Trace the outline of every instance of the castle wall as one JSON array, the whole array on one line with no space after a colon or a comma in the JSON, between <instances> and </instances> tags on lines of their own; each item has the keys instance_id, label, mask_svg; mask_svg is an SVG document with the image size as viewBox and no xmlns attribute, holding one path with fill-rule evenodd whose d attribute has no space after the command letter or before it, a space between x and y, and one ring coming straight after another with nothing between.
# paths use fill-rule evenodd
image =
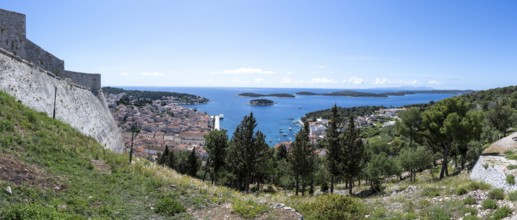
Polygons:
<instances>
[{"instance_id":1,"label":"castle wall","mask_svg":"<svg viewBox=\"0 0 517 220\"><path fill-rule=\"evenodd\" d=\"M69 78L74 83L83 87L88 88L93 92L96 92L101 89L101 75L99 74L92 74L84 73L69 71L65 71L62 73L62 77Z\"/></svg>"},{"instance_id":2,"label":"castle wall","mask_svg":"<svg viewBox=\"0 0 517 220\"><path fill-rule=\"evenodd\" d=\"M25 15L0 9L0 48L4 49L38 66L43 69L58 75L62 74L64 70L64 62L50 53L46 51L26 38L26 23Z\"/></svg>"},{"instance_id":3,"label":"castle wall","mask_svg":"<svg viewBox=\"0 0 517 220\"><path fill-rule=\"evenodd\" d=\"M67 123L84 134L92 137L108 148L116 152L122 152L124 148L121 133L110 113L104 100L103 95L101 90L98 91L97 96L89 90L75 84L70 80L65 80L57 76L50 72L44 70L35 64L24 60L7 51L0 49L0 89L15 97L24 104L38 111L46 113L52 117L54 106L54 95L57 88L56 109L56 118ZM96 74L92 74L87 80L97 78Z\"/></svg>"}]
</instances>

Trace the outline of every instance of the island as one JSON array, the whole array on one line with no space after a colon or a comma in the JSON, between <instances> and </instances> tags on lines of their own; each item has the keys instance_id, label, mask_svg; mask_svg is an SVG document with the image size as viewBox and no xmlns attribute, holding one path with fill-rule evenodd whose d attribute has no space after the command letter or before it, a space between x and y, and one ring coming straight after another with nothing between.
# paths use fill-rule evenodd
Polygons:
<instances>
[{"instance_id":1,"label":"island","mask_svg":"<svg viewBox=\"0 0 517 220\"><path fill-rule=\"evenodd\" d=\"M328 93L324 93L304 92L298 92L295 94L300 95L311 95L330 96L340 96L359 97L388 97L387 95L374 93L364 92L360 92L348 90L343 90L345 91L337 91Z\"/></svg>"},{"instance_id":2,"label":"island","mask_svg":"<svg viewBox=\"0 0 517 220\"><path fill-rule=\"evenodd\" d=\"M244 97L254 97L252 98L261 97L272 97L289 98L295 98L295 96L291 94L285 93L277 93L267 94L249 93L240 93L239 96Z\"/></svg>"},{"instance_id":3,"label":"island","mask_svg":"<svg viewBox=\"0 0 517 220\"><path fill-rule=\"evenodd\" d=\"M391 96L403 96L413 94L458 94L456 95L464 94L468 94L473 92L473 90L418 90L396 91L384 92L380 93L366 92L361 92L349 90L345 90L341 91L338 91L326 93L318 93L303 91L305 92L299 92L295 93L298 95L313 96L317 95L318 96L338 96L361 97L379 97L383 98Z\"/></svg>"},{"instance_id":4,"label":"island","mask_svg":"<svg viewBox=\"0 0 517 220\"><path fill-rule=\"evenodd\" d=\"M267 99L254 99L249 102L250 105L261 106L270 106L274 104L275 103L271 100Z\"/></svg>"}]
</instances>

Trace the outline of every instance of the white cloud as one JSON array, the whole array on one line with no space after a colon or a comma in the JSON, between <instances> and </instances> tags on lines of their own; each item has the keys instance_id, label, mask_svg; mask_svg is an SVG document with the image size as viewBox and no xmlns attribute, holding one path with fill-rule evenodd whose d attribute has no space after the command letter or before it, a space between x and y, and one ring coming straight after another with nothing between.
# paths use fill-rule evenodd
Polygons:
<instances>
[{"instance_id":1,"label":"white cloud","mask_svg":"<svg viewBox=\"0 0 517 220\"><path fill-rule=\"evenodd\" d=\"M344 79L343 82L343 83L350 84L363 84L364 80L364 79L356 77L352 77L348 79Z\"/></svg>"},{"instance_id":2,"label":"white cloud","mask_svg":"<svg viewBox=\"0 0 517 220\"><path fill-rule=\"evenodd\" d=\"M431 80L427 82L428 84L433 85L439 85L443 83L440 82L435 80Z\"/></svg>"},{"instance_id":3,"label":"white cloud","mask_svg":"<svg viewBox=\"0 0 517 220\"><path fill-rule=\"evenodd\" d=\"M140 74L140 75L145 76L164 76L164 74L160 72L143 72L141 73Z\"/></svg>"},{"instance_id":4,"label":"white cloud","mask_svg":"<svg viewBox=\"0 0 517 220\"><path fill-rule=\"evenodd\" d=\"M393 80L389 80L386 78L376 78L374 82L372 83L375 85L416 85L418 81L416 80L397 80L391 81Z\"/></svg>"},{"instance_id":5,"label":"white cloud","mask_svg":"<svg viewBox=\"0 0 517 220\"><path fill-rule=\"evenodd\" d=\"M265 81L265 79L263 78L256 78L252 81L255 83L264 83Z\"/></svg>"},{"instance_id":6,"label":"white cloud","mask_svg":"<svg viewBox=\"0 0 517 220\"><path fill-rule=\"evenodd\" d=\"M381 78L376 78L373 84L376 85L384 85L388 83L388 80L385 78L379 79Z\"/></svg>"},{"instance_id":7,"label":"white cloud","mask_svg":"<svg viewBox=\"0 0 517 220\"><path fill-rule=\"evenodd\" d=\"M132 74L128 72L121 72L120 75L127 76Z\"/></svg>"},{"instance_id":8,"label":"white cloud","mask_svg":"<svg viewBox=\"0 0 517 220\"><path fill-rule=\"evenodd\" d=\"M293 80L292 78L288 77L283 77L281 81L280 82L280 83L287 84L301 84L306 82L303 80Z\"/></svg>"},{"instance_id":9,"label":"white cloud","mask_svg":"<svg viewBox=\"0 0 517 220\"><path fill-rule=\"evenodd\" d=\"M257 74L275 74L275 72L258 68L241 67L236 69L227 70L212 72L212 74L225 74L238 75Z\"/></svg>"},{"instance_id":10,"label":"white cloud","mask_svg":"<svg viewBox=\"0 0 517 220\"><path fill-rule=\"evenodd\" d=\"M326 69L326 66L321 65L317 67L320 69Z\"/></svg>"},{"instance_id":11,"label":"white cloud","mask_svg":"<svg viewBox=\"0 0 517 220\"><path fill-rule=\"evenodd\" d=\"M314 84L324 84L335 83L335 81L336 80L323 77L319 77L321 78L314 78L310 80L312 81L309 81L309 83Z\"/></svg>"}]
</instances>

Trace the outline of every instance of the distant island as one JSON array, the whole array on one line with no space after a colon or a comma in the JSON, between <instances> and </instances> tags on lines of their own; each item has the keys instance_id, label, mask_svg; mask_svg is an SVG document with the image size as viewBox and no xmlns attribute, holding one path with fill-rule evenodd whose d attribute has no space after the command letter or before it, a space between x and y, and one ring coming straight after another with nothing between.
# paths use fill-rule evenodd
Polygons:
<instances>
[{"instance_id":1,"label":"distant island","mask_svg":"<svg viewBox=\"0 0 517 220\"><path fill-rule=\"evenodd\" d=\"M274 104L275 103L271 100L267 99L254 99L249 102L250 105L265 106L270 106Z\"/></svg>"},{"instance_id":2,"label":"distant island","mask_svg":"<svg viewBox=\"0 0 517 220\"><path fill-rule=\"evenodd\" d=\"M267 94L249 93L240 93L239 96L246 97L254 97L252 98L259 97L272 97L289 98L295 98L295 96L291 94L285 93L277 93Z\"/></svg>"},{"instance_id":3,"label":"distant island","mask_svg":"<svg viewBox=\"0 0 517 220\"><path fill-rule=\"evenodd\" d=\"M122 95L120 98L120 102L126 103L131 102L137 105L143 105L152 103L152 101L161 100L172 100L173 103L180 104L201 104L208 103L209 99L200 96L184 93L169 92L159 91L147 91L131 90L127 90L119 88L109 87L103 87L102 90L104 94L109 95L109 94Z\"/></svg>"},{"instance_id":4,"label":"distant island","mask_svg":"<svg viewBox=\"0 0 517 220\"><path fill-rule=\"evenodd\" d=\"M323 96L338 96L361 97L381 97L398 96L402 96L410 94L465 94L472 93L474 90L419 90L397 91L377 93L367 92L361 92L349 90L344 90L342 91L338 91L327 93L302 92L298 92L295 94L299 95L314 96L314 95Z\"/></svg>"}]
</instances>

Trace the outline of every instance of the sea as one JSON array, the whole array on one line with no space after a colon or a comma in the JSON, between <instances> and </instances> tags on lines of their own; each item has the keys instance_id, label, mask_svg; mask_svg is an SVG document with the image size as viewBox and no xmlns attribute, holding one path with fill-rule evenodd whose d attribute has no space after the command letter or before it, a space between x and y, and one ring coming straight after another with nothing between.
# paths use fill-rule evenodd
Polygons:
<instances>
[{"instance_id":1,"label":"sea","mask_svg":"<svg viewBox=\"0 0 517 220\"><path fill-rule=\"evenodd\" d=\"M223 114L225 118L220 121L221 127L226 130L230 139L236 127L241 122L245 115L252 113L256 119L258 124L256 129L265 134L267 143L272 146L280 142L293 140L296 133L300 130L300 126L298 122L306 113L330 108L335 104L340 107L369 106L373 106L398 107L409 104L422 104L437 101L454 96L456 94L410 94L403 96L375 97L356 97L334 96L308 96L296 95L295 93L304 91L318 93L327 93L341 90L343 89L314 89L292 88L237 88L203 87L120 87L126 89L152 91L162 91L186 93L192 94L208 98L210 100L207 104L186 105L184 106L212 115L218 115ZM252 100L256 98L238 96L238 94L247 92L263 94L280 93L287 93L295 95L295 98L263 97L275 101L273 106L255 106L247 104ZM393 89L364 89L353 91L370 92L376 93L394 91Z\"/></svg>"}]
</instances>

